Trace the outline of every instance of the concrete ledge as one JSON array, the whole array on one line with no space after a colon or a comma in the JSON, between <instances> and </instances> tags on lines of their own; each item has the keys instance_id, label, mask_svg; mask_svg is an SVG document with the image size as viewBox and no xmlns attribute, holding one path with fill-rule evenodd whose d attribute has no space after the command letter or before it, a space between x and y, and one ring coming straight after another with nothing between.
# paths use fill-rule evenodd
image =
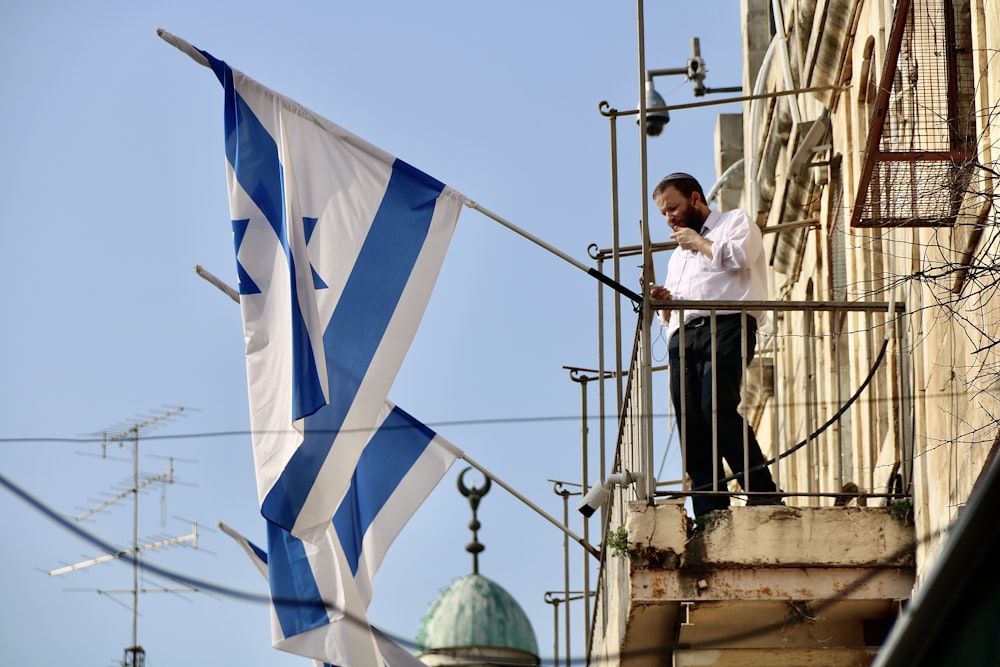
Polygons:
<instances>
[{"instance_id":1,"label":"concrete ledge","mask_svg":"<svg viewBox=\"0 0 1000 667\"><path fill-rule=\"evenodd\" d=\"M858 601L883 600L900 600L909 598L913 584L913 570L900 568L795 568L737 568L706 571L686 570L633 570L631 578L631 603L635 605L667 603L678 601L772 601L777 602L823 600Z\"/></svg>"},{"instance_id":2,"label":"concrete ledge","mask_svg":"<svg viewBox=\"0 0 1000 667\"><path fill-rule=\"evenodd\" d=\"M674 654L673 667L772 667L776 665L795 665L801 667L856 667L869 664L877 652L876 648L829 648L789 649L775 648L773 649L745 649L724 651L716 649L679 651Z\"/></svg>"},{"instance_id":3,"label":"concrete ledge","mask_svg":"<svg viewBox=\"0 0 1000 667\"><path fill-rule=\"evenodd\" d=\"M710 514L705 527L689 535L691 522L682 504L676 502L651 505L641 502L632 502L627 511L628 548L632 569L654 569L734 567L895 567L912 568L915 561L915 538L913 529L892 517L887 507L835 507L813 508L783 506L735 507Z\"/></svg>"},{"instance_id":4,"label":"concrete ledge","mask_svg":"<svg viewBox=\"0 0 1000 667\"><path fill-rule=\"evenodd\" d=\"M915 535L912 527L906 526L891 516L888 508L846 507L806 508L778 506L747 507L742 505L709 516L713 519L705 529L692 537L685 552L685 566L716 566L895 567L913 567L915 560Z\"/></svg>"},{"instance_id":5,"label":"concrete ledge","mask_svg":"<svg viewBox=\"0 0 1000 667\"><path fill-rule=\"evenodd\" d=\"M650 506L644 501L629 502L627 510L626 525L628 536L628 551L632 569L673 569L681 565L681 558L685 551L689 536L690 521L681 502L662 503Z\"/></svg>"}]
</instances>

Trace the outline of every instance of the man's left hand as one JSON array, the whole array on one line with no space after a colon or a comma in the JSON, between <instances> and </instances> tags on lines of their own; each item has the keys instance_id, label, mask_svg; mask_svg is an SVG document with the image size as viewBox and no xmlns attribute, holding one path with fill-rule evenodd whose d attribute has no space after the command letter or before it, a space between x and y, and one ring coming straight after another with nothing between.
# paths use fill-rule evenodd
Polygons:
<instances>
[{"instance_id":1,"label":"man's left hand","mask_svg":"<svg viewBox=\"0 0 1000 667\"><path fill-rule=\"evenodd\" d=\"M711 259L711 252L712 242L690 228L677 228L671 236L681 249L698 252Z\"/></svg>"}]
</instances>

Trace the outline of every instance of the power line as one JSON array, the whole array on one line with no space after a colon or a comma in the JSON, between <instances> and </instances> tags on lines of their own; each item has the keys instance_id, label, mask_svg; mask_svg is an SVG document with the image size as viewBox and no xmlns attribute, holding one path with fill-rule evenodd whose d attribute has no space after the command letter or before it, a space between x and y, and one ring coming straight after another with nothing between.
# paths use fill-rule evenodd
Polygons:
<instances>
[{"instance_id":1,"label":"power line","mask_svg":"<svg viewBox=\"0 0 1000 667\"><path fill-rule=\"evenodd\" d=\"M62 528L105 552L121 551L113 545L70 521L0 472L0 485L54 523ZM143 569L148 572L204 592L210 592L226 598L257 604L269 604L273 601L270 595L254 593L219 584L167 569L144 560ZM860 576L853 582L839 589L836 595L814 601L810 608L814 611L820 611L843 599L878 574L876 567L871 573ZM712 644L742 640L765 634L786 625L788 620L778 624L770 623L726 636L712 638ZM393 641L410 650L416 649L416 641L383 633ZM944 531L940 530L916 540L915 544L927 543L936 538ZM133 565L134 556L125 551L117 561L129 565ZM350 622L368 625L366 620L345 613L345 618ZM586 657L569 658L569 664L586 664ZM273 599L277 604L300 604L299 600ZM624 656L641 656L649 651L637 651L620 654ZM897 553L888 555L886 562L891 562L901 554ZM804 617L800 622L809 622ZM328 608L335 609L327 603Z\"/></svg>"}]
</instances>

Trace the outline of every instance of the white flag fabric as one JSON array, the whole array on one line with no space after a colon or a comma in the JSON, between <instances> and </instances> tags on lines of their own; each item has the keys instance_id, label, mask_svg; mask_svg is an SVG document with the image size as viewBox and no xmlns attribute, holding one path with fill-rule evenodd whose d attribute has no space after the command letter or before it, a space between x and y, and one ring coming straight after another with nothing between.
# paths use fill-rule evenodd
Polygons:
<instances>
[{"instance_id":1,"label":"white flag fabric","mask_svg":"<svg viewBox=\"0 0 1000 667\"><path fill-rule=\"evenodd\" d=\"M268 580L272 599L272 640L274 647L330 664L348 667L417 667L423 665L413 655L368 624L366 611L371 598L371 580L394 538L462 452L401 409L386 402L355 469L350 488L320 540L305 542L272 522L267 523L268 549L266 553L230 527L220 524L222 530L237 540Z\"/></svg>"},{"instance_id":2,"label":"white flag fabric","mask_svg":"<svg viewBox=\"0 0 1000 667\"><path fill-rule=\"evenodd\" d=\"M253 80L200 50L225 88L225 138L229 192L246 347L250 412L259 499L263 516L301 538L320 540L346 490L369 432L410 345L433 288L465 198L438 181Z\"/></svg>"},{"instance_id":3,"label":"white flag fabric","mask_svg":"<svg viewBox=\"0 0 1000 667\"><path fill-rule=\"evenodd\" d=\"M311 658L323 664L347 666L383 667L384 662L373 629L368 626L364 610L356 595L352 596L341 575L346 571L346 563L331 527L321 541L313 543L300 540L276 524L267 521L268 552L265 552L236 531L220 523L220 528L241 544L255 565L269 582L272 602L271 609L272 643L274 647Z\"/></svg>"}]
</instances>

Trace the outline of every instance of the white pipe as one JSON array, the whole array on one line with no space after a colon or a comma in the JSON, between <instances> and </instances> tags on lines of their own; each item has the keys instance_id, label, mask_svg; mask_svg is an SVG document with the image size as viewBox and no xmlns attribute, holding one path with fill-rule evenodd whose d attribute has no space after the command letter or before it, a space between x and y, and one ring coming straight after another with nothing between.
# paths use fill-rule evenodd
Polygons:
<instances>
[{"instance_id":1,"label":"white pipe","mask_svg":"<svg viewBox=\"0 0 1000 667\"><path fill-rule=\"evenodd\" d=\"M791 66L789 50L787 38L787 31L784 22L783 11L781 7L780 0L772 0L772 12L774 13L777 30L777 38L781 40L782 69L785 85L788 90L794 89L794 86L791 71ZM797 124L800 120L800 116L797 99L793 97L788 100L789 108L792 118L793 124Z\"/></svg>"},{"instance_id":2,"label":"white pipe","mask_svg":"<svg viewBox=\"0 0 1000 667\"><path fill-rule=\"evenodd\" d=\"M745 173L746 190L748 197L745 207L750 214L751 219L756 219L757 213L758 192L757 177L758 164L757 160L760 136L755 129L760 127L759 117L762 99L755 99L750 102L750 130L749 135L750 143L749 150L745 151L745 156L748 156ZM777 43L777 39L772 39L759 67L752 94L757 95L762 95Z\"/></svg>"},{"instance_id":3,"label":"white pipe","mask_svg":"<svg viewBox=\"0 0 1000 667\"><path fill-rule=\"evenodd\" d=\"M716 182L711 188L706 196L706 203L710 204L717 196L719 191L738 169L744 165L745 157L738 160L728 167L720 176Z\"/></svg>"}]
</instances>

